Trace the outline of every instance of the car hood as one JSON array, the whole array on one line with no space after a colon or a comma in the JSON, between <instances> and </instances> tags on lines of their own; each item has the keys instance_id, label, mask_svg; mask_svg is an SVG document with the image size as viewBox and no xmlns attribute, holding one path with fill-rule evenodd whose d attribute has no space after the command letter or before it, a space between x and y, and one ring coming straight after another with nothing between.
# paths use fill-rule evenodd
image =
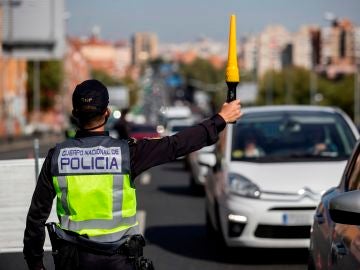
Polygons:
<instances>
[{"instance_id":1,"label":"car hood","mask_svg":"<svg viewBox=\"0 0 360 270\"><path fill-rule=\"evenodd\" d=\"M316 192L321 192L339 184L347 161L316 162L276 163L264 163L242 162L231 162L229 165L229 172L240 174L259 186L260 190L271 192L297 192L303 188L308 188Z\"/></svg>"}]
</instances>

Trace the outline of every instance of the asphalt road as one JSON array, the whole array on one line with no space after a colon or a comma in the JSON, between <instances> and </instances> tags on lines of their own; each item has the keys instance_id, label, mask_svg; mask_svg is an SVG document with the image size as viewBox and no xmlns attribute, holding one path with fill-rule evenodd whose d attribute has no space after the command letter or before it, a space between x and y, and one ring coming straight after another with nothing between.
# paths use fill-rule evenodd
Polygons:
<instances>
[{"instance_id":1,"label":"asphalt road","mask_svg":"<svg viewBox=\"0 0 360 270\"><path fill-rule=\"evenodd\" d=\"M216 240L207 238L205 227L205 219L204 200L203 196L194 193L189 187L188 183L189 175L180 161L150 169L151 179L150 184L138 186L138 192L139 208L146 210L146 227L145 234L148 244L145 250L145 254L154 260L156 269L180 269L205 269L209 270L218 269L306 269L307 251L303 249L290 250L286 249L230 249L222 247Z\"/></svg>"},{"instance_id":2,"label":"asphalt road","mask_svg":"<svg viewBox=\"0 0 360 270\"><path fill-rule=\"evenodd\" d=\"M181 162L174 162L151 169L148 174L142 176L137 180L138 202L138 209L145 211L145 237L148 242L144 252L146 256L152 259L157 270L178 270L205 269L209 270L216 269L228 270L233 269L306 269L307 251L303 249L227 249L220 245L213 239L208 239L205 228L204 199L201 195L194 193L188 186L188 174ZM19 270L26 269L22 253L9 253L0 255L0 270ZM13 153L1 154L1 160L10 157L19 157L21 150L17 150L17 154ZM48 252L44 258L48 269L54 269L51 265L51 256ZM44 145L41 150L46 153L48 146Z\"/></svg>"}]
</instances>

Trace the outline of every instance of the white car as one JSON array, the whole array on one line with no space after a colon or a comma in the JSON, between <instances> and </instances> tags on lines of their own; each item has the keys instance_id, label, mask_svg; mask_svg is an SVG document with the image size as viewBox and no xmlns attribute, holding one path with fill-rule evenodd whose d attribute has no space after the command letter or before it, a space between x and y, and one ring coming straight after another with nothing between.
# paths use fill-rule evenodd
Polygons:
<instances>
[{"instance_id":1,"label":"white car","mask_svg":"<svg viewBox=\"0 0 360 270\"><path fill-rule=\"evenodd\" d=\"M180 131L194 125L195 122L193 118L187 117L188 118L178 119L174 119L167 122L165 130L163 134L163 136L170 136L174 135ZM186 163L185 156L180 156L182 157L178 157L177 160L184 160L184 165L186 168Z\"/></svg>"},{"instance_id":2,"label":"white car","mask_svg":"<svg viewBox=\"0 0 360 270\"><path fill-rule=\"evenodd\" d=\"M203 187L205 183L206 176L208 171L208 166L200 164L199 160L200 160L202 155L208 155L208 153L213 153L215 149L214 145L210 145L210 146L205 147L197 151L192 152L186 156L186 161L187 167L189 171L190 177L190 187L196 191L203 191Z\"/></svg>"},{"instance_id":3,"label":"white car","mask_svg":"<svg viewBox=\"0 0 360 270\"><path fill-rule=\"evenodd\" d=\"M206 200L206 221L209 232L217 232L222 238L227 246L297 248L309 248L309 238L313 215L322 193L339 182L344 168L359 135L357 129L346 114L335 108L315 106L265 106L243 109L244 115L236 124L229 125L220 138L215 155L210 153L200 158L201 163L210 167L205 184Z\"/></svg>"},{"instance_id":4,"label":"white car","mask_svg":"<svg viewBox=\"0 0 360 270\"><path fill-rule=\"evenodd\" d=\"M183 119L178 119L172 120L167 122L166 126L165 133L166 136L170 136L173 135L182 130L193 125L194 125L195 121L191 118L187 118Z\"/></svg>"}]
</instances>

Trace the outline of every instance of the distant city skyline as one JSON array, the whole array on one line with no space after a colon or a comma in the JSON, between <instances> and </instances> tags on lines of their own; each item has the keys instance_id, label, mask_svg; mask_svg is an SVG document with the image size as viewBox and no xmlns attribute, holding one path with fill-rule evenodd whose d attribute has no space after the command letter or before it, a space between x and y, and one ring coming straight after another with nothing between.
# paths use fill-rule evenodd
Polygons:
<instances>
[{"instance_id":1,"label":"distant city skyline","mask_svg":"<svg viewBox=\"0 0 360 270\"><path fill-rule=\"evenodd\" d=\"M360 26L360 0L306 0L300 1L278 0L244 0L240 1L196 0L169 1L163 0L143 0L129 1L123 0L119 1L113 0L66 0L66 9L70 15L67 21L67 33L72 36L85 36L90 34L94 26L100 27L100 37L111 40L128 39L135 32L156 32L160 42L179 42L190 41L203 36L216 40L223 41L227 39L229 19L230 14L235 14L237 18L237 31L238 37L253 33L259 33L269 24L280 24L286 27L290 32L296 32L303 24L314 24L322 26L330 25L324 18L325 12L333 12L336 17L343 18L348 18L356 25Z\"/></svg>"}]
</instances>

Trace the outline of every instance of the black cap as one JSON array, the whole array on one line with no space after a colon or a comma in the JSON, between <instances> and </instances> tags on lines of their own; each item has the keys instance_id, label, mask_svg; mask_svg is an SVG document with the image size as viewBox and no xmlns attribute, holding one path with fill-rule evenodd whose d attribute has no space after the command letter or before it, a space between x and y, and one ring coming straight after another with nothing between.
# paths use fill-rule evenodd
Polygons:
<instances>
[{"instance_id":1,"label":"black cap","mask_svg":"<svg viewBox=\"0 0 360 270\"><path fill-rule=\"evenodd\" d=\"M75 117L83 116L87 115L89 119L90 118L96 115L104 113L109 103L109 96L107 88L101 82L97 80L91 79L92 80L87 80L77 85L73 93L72 99L73 107L73 113Z\"/></svg>"}]
</instances>

